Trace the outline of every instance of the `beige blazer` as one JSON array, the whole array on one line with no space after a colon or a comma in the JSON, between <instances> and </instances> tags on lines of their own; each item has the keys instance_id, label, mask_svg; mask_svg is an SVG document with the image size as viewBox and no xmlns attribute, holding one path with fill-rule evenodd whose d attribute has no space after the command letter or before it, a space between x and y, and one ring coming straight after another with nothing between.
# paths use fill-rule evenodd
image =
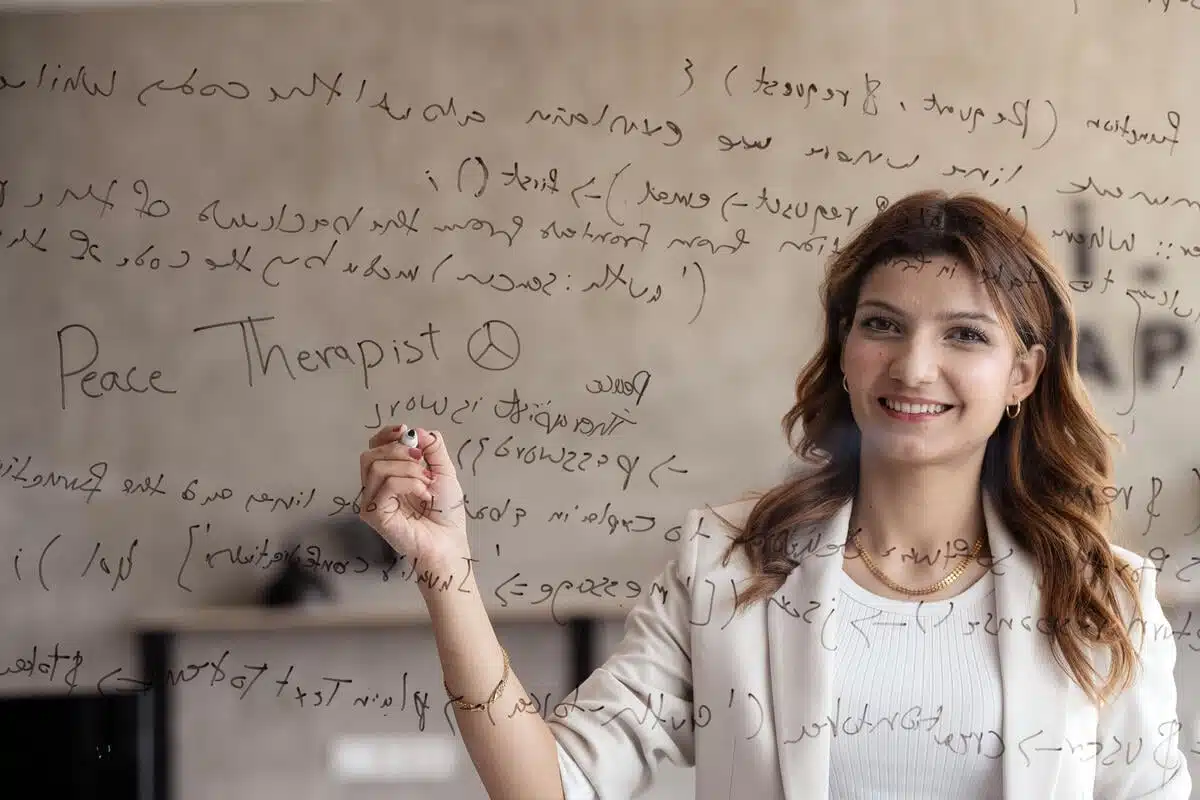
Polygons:
<instances>
[{"instance_id":1,"label":"beige blazer","mask_svg":"<svg viewBox=\"0 0 1200 800\"><path fill-rule=\"evenodd\" d=\"M799 563L774 598L735 617L732 613L733 587L748 575L740 555L723 567L719 561L729 538L725 526L709 511L690 511L682 530L679 552L627 617L624 638L612 656L552 715L550 723L561 748L573 758L603 800L631 798L651 783L660 762L694 767L698 799L810 800L828 797L830 761L834 619L851 508L849 503L828 524L795 534L790 545ZM1037 631L1039 597L1032 560L1016 543L985 496L986 532L995 563L998 640L1003 686L1002 773L1005 800L1154 798L1185 800L1192 782L1180 749L1174 677L1175 641L1156 596L1154 565L1122 547L1113 549L1139 570L1146 636L1142 651L1144 668L1136 684L1099 712L1055 662L1046 635ZM723 516L740 525L753 502L743 501L715 509Z\"/></svg>"}]
</instances>

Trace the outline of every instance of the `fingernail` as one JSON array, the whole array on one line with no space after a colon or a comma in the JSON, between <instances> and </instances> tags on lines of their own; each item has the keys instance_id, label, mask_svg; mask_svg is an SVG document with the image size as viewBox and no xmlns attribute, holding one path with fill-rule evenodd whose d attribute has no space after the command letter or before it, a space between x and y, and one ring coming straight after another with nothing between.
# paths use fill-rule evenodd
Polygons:
<instances>
[{"instance_id":1,"label":"fingernail","mask_svg":"<svg viewBox=\"0 0 1200 800\"><path fill-rule=\"evenodd\" d=\"M415 459L419 459L423 458L423 451L420 449L412 446L409 450L409 456Z\"/></svg>"}]
</instances>

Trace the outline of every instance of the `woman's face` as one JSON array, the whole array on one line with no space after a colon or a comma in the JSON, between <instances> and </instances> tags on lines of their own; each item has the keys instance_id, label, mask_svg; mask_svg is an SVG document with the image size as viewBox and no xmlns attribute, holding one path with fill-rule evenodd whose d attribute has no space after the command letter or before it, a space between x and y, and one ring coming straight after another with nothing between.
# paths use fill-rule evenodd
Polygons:
<instances>
[{"instance_id":1,"label":"woman's face","mask_svg":"<svg viewBox=\"0 0 1200 800\"><path fill-rule=\"evenodd\" d=\"M1039 344L1020 360L977 273L958 260L940 255L923 264L908 260L892 261L873 268L864 282L843 349L842 366L847 382L853 415L862 433L863 454L908 464L964 464L981 455L1008 405L1031 394L1044 363L1045 351Z\"/></svg>"}]
</instances>

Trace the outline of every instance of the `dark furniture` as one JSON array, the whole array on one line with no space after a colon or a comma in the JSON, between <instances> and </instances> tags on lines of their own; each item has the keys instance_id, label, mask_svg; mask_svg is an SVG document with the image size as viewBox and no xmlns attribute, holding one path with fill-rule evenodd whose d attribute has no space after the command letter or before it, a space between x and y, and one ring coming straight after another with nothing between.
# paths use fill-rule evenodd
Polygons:
<instances>
[{"instance_id":1,"label":"dark furniture","mask_svg":"<svg viewBox=\"0 0 1200 800\"><path fill-rule=\"evenodd\" d=\"M186 612L177 616L142 621L138 626L141 676L147 687L133 695L137 713L137 793L121 795L139 800L170 800L172 778L169 735L171 728L171 694L168 688L167 671L171 664L176 636L191 632L223 632L345 628L376 628L428 625L428 617L424 613L382 614L333 610L246 608L217 608ZM576 686L598 666L596 637L601 619L614 615L611 610L583 608L572 615L563 633L568 637L567 685ZM531 623L555 624L543 610L518 612L497 610L492 617L495 623ZM56 795L68 800L91 798L91 795Z\"/></svg>"}]
</instances>

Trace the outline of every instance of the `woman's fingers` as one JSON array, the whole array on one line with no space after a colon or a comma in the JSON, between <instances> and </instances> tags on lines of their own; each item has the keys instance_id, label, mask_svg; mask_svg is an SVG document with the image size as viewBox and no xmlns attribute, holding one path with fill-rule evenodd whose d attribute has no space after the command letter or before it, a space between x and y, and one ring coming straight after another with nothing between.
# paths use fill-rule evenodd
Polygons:
<instances>
[{"instance_id":1,"label":"woman's fingers","mask_svg":"<svg viewBox=\"0 0 1200 800\"><path fill-rule=\"evenodd\" d=\"M413 516L421 516L430 503L431 497L425 480L410 477L390 476L385 478L377 492L363 503L361 515L377 513L386 517L409 508Z\"/></svg>"},{"instance_id":2,"label":"woman's fingers","mask_svg":"<svg viewBox=\"0 0 1200 800\"><path fill-rule=\"evenodd\" d=\"M427 491L430 480L424 468L406 455L404 459L381 457L373 459L366 469L363 482L362 495L364 506L372 501L389 479L402 478L410 480L409 488L420 496Z\"/></svg>"},{"instance_id":3,"label":"woman's fingers","mask_svg":"<svg viewBox=\"0 0 1200 800\"><path fill-rule=\"evenodd\" d=\"M397 443L383 444L365 452L360 455L360 480L363 487L366 485L370 471L376 463L393 461L400 463L411 463L420 466L421 452L418 448L411 448Z\"/></svg>"},{"instance_id":4,"label":"woman's fingers","mask_svg":"<svg viewBox=\"0 0 1200 800\"><path fill-rule=\"evenodd\" d=\"M401 434L397 433L394 437L390 434L384 436L382 442L374 445L369 449L360 453L360 484L365 487L369 470L374 463L381 460L393 460L415 462L419 462L422 456L420 449L407 447L398 441ZM370 441L375 441L378 434Z\"/></svg>"},{"instance_id":5,"label":"woman's fingers","mask_svg":"<svg viewBox=\"0 0 1200 800\"><path fill-rule=\"evenodd\" d=\"M392 441L399 441L405 431L407 431L409 426L405 425L398 426L386 426L378 429L371 437L368 444L368 448L372 449Z\"/></svg>"},{"instance_id":6,"label":"woman's fingers","mask_svg":"<svg viewBox=\"0 0 1200 800\"><path fill-rule=\"evenodd\" d=\"M445 475L454 477L456 473L451 456L445 443L443 436L438 431L428 431L418 428L418 446L421 450L425 461L435 475Z\"/></svg>"},{"instance_id":7,"label":"woman's fingers","mask_svg":"<svg viewBox=\"0 0 1200 800\"><path fill-rule=\"evenodd\" d=\"M370 437L369 448L360 455L361 505L365 512L377 512L388 515L407 509L417 514L422 514L432 500L432 484L438 476L456 479L456 471L444 439L439 432L399 425L379 429ZM418 443L417 447L409 447L400 441L408 430L415 431Z\"/></svg>"}]
</instances>

